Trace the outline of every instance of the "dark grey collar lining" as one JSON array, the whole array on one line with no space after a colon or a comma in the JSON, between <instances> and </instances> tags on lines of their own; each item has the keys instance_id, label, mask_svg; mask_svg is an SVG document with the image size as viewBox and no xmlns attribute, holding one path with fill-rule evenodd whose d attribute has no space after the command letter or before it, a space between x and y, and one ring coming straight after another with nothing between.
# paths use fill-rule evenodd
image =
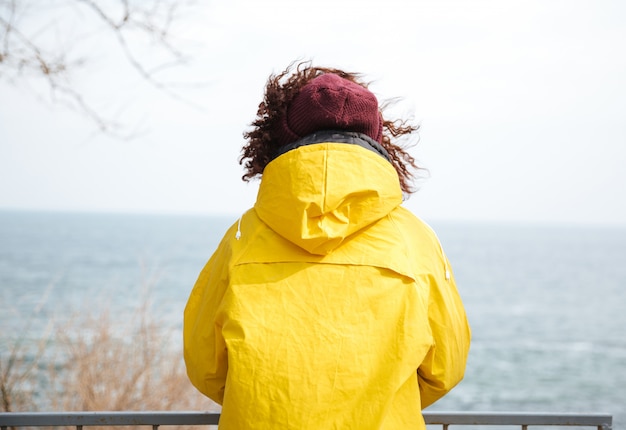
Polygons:
<instances>
[{"instance_id":1,"label":"dark grey collar lining","mask_svg":"<svg viewBox=\"0 0 626 430\"><path fill-rule=\"evenodd\" d=\"M352 144L357 145L374 152L382 157L391 163L391 159L386 149L379 143L367 135L362 133L336 130L323 130L306 136L299 140L290 144L282 146L278 149L272 160L294 149L304 146L325 142Z\"/></svg>"}]
</instances>

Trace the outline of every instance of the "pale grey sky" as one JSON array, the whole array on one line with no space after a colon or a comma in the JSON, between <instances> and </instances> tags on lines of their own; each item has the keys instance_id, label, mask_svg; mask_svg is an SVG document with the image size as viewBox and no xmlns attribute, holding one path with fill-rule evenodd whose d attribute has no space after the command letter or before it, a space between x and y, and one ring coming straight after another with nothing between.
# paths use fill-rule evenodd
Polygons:
<instances>
[{"instance_id":1,"label":"pale grey sky","mask_svg":"<svg viewBox=\"0 0 626 430\"><path fill-rule=\"evenodd\" d=\"M198 8L179 33L192 42L181 47L193 53L192 62L169 77L179 82L205 82L204 86L181 91L186 98L202 107L196 109L149 88L108 50L106 42L99 43L103 51L74 76L78 87L95 96L104 109L118 109L120 117L146 132L133 141L118 141L94 134L93 126L78 114L41 103L34 95L47 93L0 83L0 208L177 213L240 213L253 205L258 183L241 183L242 170L237 161L244 130L254 118L268 74L281 70L295 59L312 59L316 65L333 66L363 73L380 99L400 96L397 114L411 113L421 125L420 142L411 152L431 175L405 205L429 222L441 219L557 222L562 223L626 224L626 5L622 0L428 1L321 1L311 2L236 0Z\"/></svg>"}]
</instances>

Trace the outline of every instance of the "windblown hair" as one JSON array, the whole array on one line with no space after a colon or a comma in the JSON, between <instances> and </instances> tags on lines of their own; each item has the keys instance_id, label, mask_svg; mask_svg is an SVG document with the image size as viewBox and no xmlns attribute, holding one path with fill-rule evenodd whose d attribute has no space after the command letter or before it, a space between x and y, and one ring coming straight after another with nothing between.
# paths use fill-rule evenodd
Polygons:
<instances>
[{"instance_id":1,"label":"windblown hair","mask_svg":"<svg viewBox=\"0 0 626 430\"><path fill-rule=\"evenodd\" d=\"M266 85L264 99L259 105L256 119L251 123L252 129L243 135L247 142L242 148L239 163L243 165L245 170L242 180L247 181L261 176L265 168L279 148L274 132L286 115L288 106L304 85L313 79L323 74L332 73L367 88L368 84L362 81L360 74L346 72L338 69L321 67L313 67L309 61L299 63L292 74L293 63L279 74L270 76ZM383 119L383 133L381 145L388 151L393 166L397 172L402 191L408 195L415 191L412 183L415 178L415 173L419 168L416 164L414 159L405 149L412 144L400 145L399 140L418 131L420 126L409 124L407 120L385 118L384 112L385 105L380 108Z\"/></svg>"}]
</instances>

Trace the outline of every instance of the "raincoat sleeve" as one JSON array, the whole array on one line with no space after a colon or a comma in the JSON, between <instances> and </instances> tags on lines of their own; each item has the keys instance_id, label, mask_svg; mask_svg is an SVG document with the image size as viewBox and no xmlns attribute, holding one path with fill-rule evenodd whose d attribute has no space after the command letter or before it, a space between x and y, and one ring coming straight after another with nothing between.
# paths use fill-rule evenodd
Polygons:
<instances>
[{"instance_id":1,"label":"raincoat sleeve","mask_svg":"<svg viewBox=\"0 0 626 430\"><path fill-rule=\"evenodd\" d=\"M446 257L442 255L444 271L437 271L429 276L430 291L429 296L429 321L433 339L433 345L418 370L418 379L421 397L421 404L424 409L441 398L463 379L470 343L471 334L465 311L453 277L449 270L449 264Z\"/></svg>"},{"instance_id":2,"label":"raincoat sleeve","mask_svg":"<svg viewBox=\"0 0 626 430\"><path fill-rule=\"evenodd\" d=\"M221 325L218 314L219 308L228 283L228 279L230 256L230 248L227 240L223 240L201 272L193 288L184 311L183 337L184 357L188 376L192 384L201 392L219 404L223 403L226 375L228 366L226 345L221 330Z\"/></svg>"}]
</instances>

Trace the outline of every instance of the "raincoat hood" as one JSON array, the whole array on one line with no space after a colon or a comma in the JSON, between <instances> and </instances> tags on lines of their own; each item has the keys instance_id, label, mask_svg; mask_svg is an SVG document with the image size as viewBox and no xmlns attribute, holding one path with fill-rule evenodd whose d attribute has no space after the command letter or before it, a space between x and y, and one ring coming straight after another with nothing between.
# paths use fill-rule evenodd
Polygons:
<instances>
[{"instance_id":1,"label":"raincoat hood","mask_svg":"<svg viewBox=\"0 0 626 430\"><path fill-rule=\"evenodd\" d=\"M371 140L353 133L347 134L331 133L312 137L277 157L266 166L259 189L255 209L260 219L281 236L312 254L326 255L341 245L347 237L384 217L402 203L402 194L397 173L386 157L386 152L378 145L373 145Z\"/></svg>"}]
</instances>

